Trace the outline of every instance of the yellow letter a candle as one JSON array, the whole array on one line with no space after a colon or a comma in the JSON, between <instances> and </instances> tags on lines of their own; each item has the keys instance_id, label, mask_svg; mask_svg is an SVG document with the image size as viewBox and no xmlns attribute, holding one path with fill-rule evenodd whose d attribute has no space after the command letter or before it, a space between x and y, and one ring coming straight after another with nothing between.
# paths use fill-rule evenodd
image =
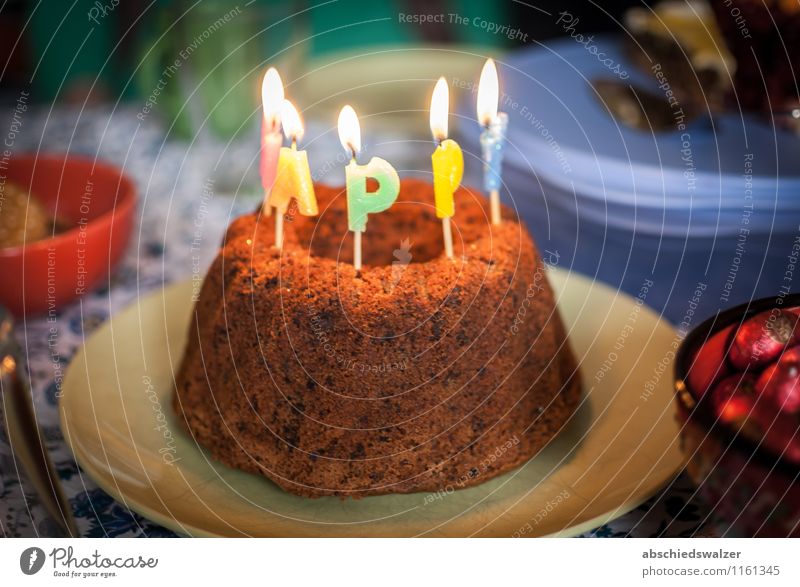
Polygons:
<instances>
[{"instance_id":1,"label":"yellow letter a candle","mask_svg":"<svg viewBox=\"0 0 800 587\"><path fill-rule=\"evenodd\" d=\"M293 105L285 99L281 111L284 131L292 144L291 148L283 147L280 150L275 181L268 200L269 205L276 208L275 229L275 243L278 248L282 248L283 232L283 217L287 210L292 198L296 199L299 213L306 216L314 216L318 214L318 208L306 152L302 150L297 150L297 141L301 139L304 131L299 115Z\"/></svg>"},{"instance_id":2,"label":"yellow letter a candle","mask_svg":"<svg viewBox=\"0 0 800 587\"><path fill-rule=\"evenodd\" d=\"M314 216L318 214L318 209L306 151L298 150L294 144L292 148L282 147L279 158L276 178L269 202L271 206L275 207L280 214L285 214L292 198L296 199L299 213L306 216Z\"/></svg>"}]
</instances>

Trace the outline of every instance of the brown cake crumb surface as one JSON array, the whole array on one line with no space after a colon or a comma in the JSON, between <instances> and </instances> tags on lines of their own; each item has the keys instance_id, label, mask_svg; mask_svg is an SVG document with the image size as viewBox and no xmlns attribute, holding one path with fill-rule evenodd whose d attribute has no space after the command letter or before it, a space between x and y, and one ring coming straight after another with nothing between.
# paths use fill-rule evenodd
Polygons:
<instances>
[{"instance_id":1,"label":"brown cake crumb surface","mask_svg":"<svg viewBox=\"0 0 800 587\"><path fill-rule=\"evenodd\" d=\"M225 465L264 475L289 492L307 496L360 496L460 488L480 483L527 461L556 434L574 410L580 396L580 380L542 263L527 231L506 207L501 227L489 224L487 201L474 190L458 189L453 229L456 259L445 258L439 220L434 216L432 185L416 180L403 180L398 202L388 211L370 216L363 240L365 266L358 276L352 265L352 235L347 231L344 189L316 185L320 217L286 216L284 250L274 248L274 218L251 213L232 222L221 250L206 276L189 329L189 339L176 384L174 407L194 438Z\"/></svg>"}]
</instances>

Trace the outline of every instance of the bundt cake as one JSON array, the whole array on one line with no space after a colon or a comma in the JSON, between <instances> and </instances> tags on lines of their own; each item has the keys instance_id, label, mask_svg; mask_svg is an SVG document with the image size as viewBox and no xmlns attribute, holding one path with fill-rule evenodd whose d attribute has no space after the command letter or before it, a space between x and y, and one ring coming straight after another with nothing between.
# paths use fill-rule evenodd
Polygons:
<instances>
[{"instance_id":1,"label":"bundt cake","mask_svg":"<svg viewBox=\"0 0 800 587\"><path fill-rule=\"evenodd\" d=\"M454 260L445 256L430 183L403 179L399 199L389 211L371 215L364 239L364 268L357 275L352 264L352 234L348 232L344 189L316 185L320 216L307 218L288 211L282 251L274 247L273 219L256 212L234 220L202 286L192 315L186 351L176 381L174 408L194 439L225 465L266 476L287 491L304 496L359 496L458 489L483 482L523 463L538 452L568 420L580 397L580 379L542 262L526 229L509 209L504 207L502 225L491 226L486 199L464 187L455 192Z\"/></svg>"}]
</instances>

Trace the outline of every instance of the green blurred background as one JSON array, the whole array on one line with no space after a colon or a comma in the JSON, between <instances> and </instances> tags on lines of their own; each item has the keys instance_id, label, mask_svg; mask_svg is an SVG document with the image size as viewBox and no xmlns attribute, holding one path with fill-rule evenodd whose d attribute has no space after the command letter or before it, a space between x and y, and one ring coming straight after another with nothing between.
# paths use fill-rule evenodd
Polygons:
<instances>
[{"instance_id":1,"label":"green blurred background","mask_svg":"<svg viewBox=\"0 0 800 587\"><path fill-rule=\"evenodd\" d=\"M583 0L530 2L462 0L317 1L285 0L198 0L48 0L32 1L10 0L0 13L0 42L9 57L2 80L2 96L15 96L21 88L30 88L33 101L82 104L127 101L141 104L146 117L152 112L166 123L170 135L187 138L205 127L221 139L235 138L259 104L259 80L267 64L278 64L291 96L302 96L301 108L325 108L352 98L351 88L371 86L372 107L387 111L402 111L400 95L411 89L406 85L401 92L393 81L412 81L415 76L426 86L437 75L475 74L486 55L496 56L516 47L565 33L550 15L566 9L582 19L582 32L613 29L613 18L636 1L604 2L604 11L592 9ZM426 49L418 52L403 52L403 48ZM419 19L409 23L410 14Z\"/></svg>"}]
</instances>

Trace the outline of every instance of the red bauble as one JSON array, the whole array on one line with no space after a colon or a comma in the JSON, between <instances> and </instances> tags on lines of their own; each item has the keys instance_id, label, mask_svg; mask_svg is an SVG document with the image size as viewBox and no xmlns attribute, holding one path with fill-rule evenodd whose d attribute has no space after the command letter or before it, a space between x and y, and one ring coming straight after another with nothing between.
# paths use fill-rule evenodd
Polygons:
<instances>
[{"instance_id":1,"label":"red bauble","mask_svg":"<svg viewBox=\"0 0 800 587\"><path fill-rule=\"evenodd\" d=\"M799 341L800 335L797 328L798 316L789 311L777 309L760 313L744 322L735 333L728 357L731 364L735 369L741 370L759 368L764 366L777 359L786 347Z\"/></svg>"},{"instance_id":2,"label":"red bauble","mask_svg":"<svg viewBox=\"0 0 800 587\"><path fill-rule=\"evenodd\" d=\"M796 416L800 415L800 363L797 359L798 353L792 348L776 363L767 367L757 380L756 389L763 399L773 405L775 409L788 414Z\"/></svg>"},{"instance_id":3,"label":"red bauble","mask_svg":"<svg viewBox=\"0 0 800 587\"><path fill-rule=\"evenodd\" d=\"M779 362L794 362L800 364L800 345L797 345L786 350L779 358Z\"/></svg>"},{"instance_id":4,"label":"red bauble","mask_svg":"<svg viewBox=\"0 0 800 587\"><path fill-rule=\"evenodd\" d=\"M760 439L762 431L755 423L754 412L757 396L755 389L756 379L752 374L733 374L721 380L713 389L710 396L712 408L719 421L736 429L740 429L748 436L756 440Z\"/></svg>"}]
</instances>

